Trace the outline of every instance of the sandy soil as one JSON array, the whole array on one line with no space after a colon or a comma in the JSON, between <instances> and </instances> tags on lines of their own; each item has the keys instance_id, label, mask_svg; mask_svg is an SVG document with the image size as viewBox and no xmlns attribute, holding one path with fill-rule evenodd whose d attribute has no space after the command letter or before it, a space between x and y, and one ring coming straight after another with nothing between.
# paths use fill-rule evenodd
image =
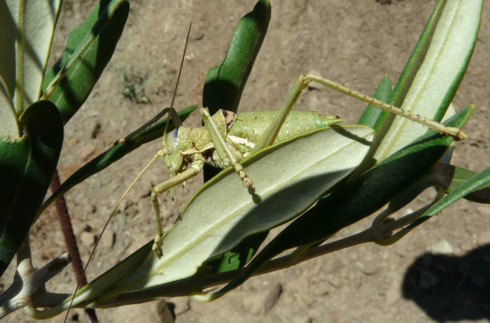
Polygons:
<instances>
[{"instance_id":1,"label":"sandy soil","mask_svg":"<svg viewBox=\"0 0 490 323\"><path fill-rule=\"evenodd\" d=\"M316 259L283 271L255 278L224 298L209 304L194 303L187 298L167 300L174 304L178 322L301 322L490 321L490 209L486 206L461 201L391 247L363 245ZM292 83L302 72L322 75L365 93L373 93L381 77L386 74L393 80L397 79L436 1L395 1L387 6L375 1L328 1L284 0L274 2L269 32L243 95L240 109L278 109ZM113 59L83 108L66 127L66 137L59 168L62 181L89 160L109 147L115 139L125 136L170 103L188 24L191 16L193 1L137 1L132 1L129 20ZM253 7L253 1L214 1L199 2L175 106L182 107L202 102L201 91L207 70L220 62L238 19ZM83 257L87 258L94 240L123 191L159 148L159 141L146 146L75 188L66 196ZM465 129L471 138L457 145L452 163L478 172L488 166L490 151L488 144L490 117L488 112L490 68L488 59L490 28L486 20L482 19L483 25L470 67L454 103L458 109L476 103L477 109ZM105 236L87 276L92 279L151 239L154 234L149 195L151 186L167 178L166 170L159 164L146 173L124 202ZM298 107L332 115L340 115L349 123L354 123L365 105L330 90L320 89L301 96ZM32 241L36 265L40 266L66 250L52 207L32 229ZM102 322L156 321L168 322L168 307L164 301L97 311ZM96 1L76 2L66 0L56 36L53 61L61 54L70 31L87 16ZM74 289L74 278L70 270L66 270L48 286L49 290L68 292ZM138 104L122 95L125 86L140 85L152 104ZM165 223L172 223L180 208L165 195L161 198ZM339 237L355 233L371 225L369 219L340 232ZM189 192L195 191L203 181L199 179L188 183ZM73 310L71 318L86 321L81 310ZM26 320L21 311L8 317L9 320ZM415 208L430 199L431 193L409 207ZM200 121L196 113L187 124L198 125ZM4 288L9 285L10 278L4 277L1 282ZM179 192L183 201L190 196ZM490 14L487 5L483 17Z\"/></svg>"}]
</instances>

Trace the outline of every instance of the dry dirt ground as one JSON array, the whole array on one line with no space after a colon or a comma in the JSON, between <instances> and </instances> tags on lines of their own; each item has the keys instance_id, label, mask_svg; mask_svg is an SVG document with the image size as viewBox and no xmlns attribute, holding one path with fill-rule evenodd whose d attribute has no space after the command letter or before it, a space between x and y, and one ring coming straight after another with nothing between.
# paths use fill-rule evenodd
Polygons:
<instances>
[{"instance_id":1,"label":"dry dirt ground","mask_svg":"<svg viewBox=\"0 0 490 323\"><path fill-rule=\"evenodd\" d=\"M490 209L486 206L460 201L391 247L363 245L322 257L276 273L254 278L222 299L209 304L200 304L185 298L167 300L174 304L178 322L357 322L490 321ZM303 73L322 75L365 93L373 93L381 77L386 74L393 80L397 79L436 1L397 1L383 5L376 1L332 0L326 1L284 0L273 1L272 18L267 35L244 93L240 109L278 109L296 78ZM66 127L66 137L59 168L61 179L65 179L82 165L109 147L115 139L125 136L170 103L193 1L140 1L131 1L130 16L114 57L85 105ZM239 18L253 8L254 1L214 1L199 2L175 106L182 107L202 102L201 91L207 70L221 61ZM87 259L94 240L123 191L160 147L159 141L149 144L78 186L66 196L83 257ZM465 129L471 138L456 145L453 163L479 172L489 165L489 78L490 26L486 18L490 13L487 5L483 16L480 34L472 61L455 101L457 109L476 103L477 109ZM159 163L147 172L129 195L112 223L89 269L88 278L92 279L154 237L149 195L151 186L167 178L165 168ZM332 115L340 115L349 123L354 123L365 105L333 91L319 88L302 95L297 107ZM52 207L32 229L32 242L36 265L40 266L66 250ZM96 311L102 322L129 322L168 321L165 301ZM65 1L55 41L52 62L60 56L70 31L87 16L96 1ZM69 268L48 286L49 290L71 292L75 286L72 272ZM130 85L141 86L152 104L139 104L123 96L123 90ZM170 224L176 217L180 208L165 195L161 199L165 224ZM371 225L369 219L339 232L339 237L355 233ZM70 314L70 319L87 320L78 308ZM195 191L203 181L199 179L188 183L189 192ZM6 320L28 320L20 311L10 316ZM197 113L186 124L200 125ZM3 289L9 285L11 278L2 278ZM429 200L430 194L421 198L421 203ZM179 191L182 200L190 197Z\"/></svg>"}]
</instances>

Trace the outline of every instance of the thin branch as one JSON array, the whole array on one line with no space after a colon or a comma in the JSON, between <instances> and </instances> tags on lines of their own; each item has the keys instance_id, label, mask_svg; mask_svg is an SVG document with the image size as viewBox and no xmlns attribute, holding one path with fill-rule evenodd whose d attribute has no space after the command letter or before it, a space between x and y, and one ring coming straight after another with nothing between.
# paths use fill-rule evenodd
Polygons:
<instances>
[{"instance_id":1,"label":"thin branch","mask_svg":"<svg viewBox=\"0 0 490 323\"><path fill-rule=\"evenodd\" d=\"M60 223L65 242L69 253L73 257L72 266L76 280L80 286L84 286L87 284L87 280L80 255L73 229L65 198L62 196L55 201L57 216ZM54 193L61 185L58 172L56 168L50 186L51 191ZM85 312L90 322L99 322L94 309L85 309Z\"/></svg>"}]
</instances>

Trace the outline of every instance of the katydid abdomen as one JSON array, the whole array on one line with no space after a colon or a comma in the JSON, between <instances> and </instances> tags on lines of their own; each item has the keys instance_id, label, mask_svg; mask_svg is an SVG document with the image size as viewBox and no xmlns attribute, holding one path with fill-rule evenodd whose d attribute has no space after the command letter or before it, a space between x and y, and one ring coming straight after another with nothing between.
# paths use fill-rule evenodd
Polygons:
<instances>
[{"instance_id":1,"label":"katydid abdomen","mask_svg":"<svg viewBox=\"0 0 490 323\"><path fill-rule=\"evenodd\" d=\"M263 110L259 111L250 111L237 114L235 122L229 130L228 137L235 144L240 146L242 153L246 153L247 147L249 151L257 143L271 123L278 112L277 110ZM295 110L291 110L273 142L276 143L293 137L312 130L342 122L342 120L338 117L322 115L312 111Z\"/></svg>"}]
</instances>

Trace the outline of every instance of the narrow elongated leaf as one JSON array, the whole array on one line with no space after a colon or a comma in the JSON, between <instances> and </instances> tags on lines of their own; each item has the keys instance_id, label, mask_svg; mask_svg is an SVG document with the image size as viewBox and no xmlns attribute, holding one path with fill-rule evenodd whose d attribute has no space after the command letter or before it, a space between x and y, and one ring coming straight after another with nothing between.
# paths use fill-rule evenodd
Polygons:
<instances>
[{"instance_id":1,"label":"narrow elongated leaf","mask_svg":"<svg viewBox=\"0 0 490 323\"><path fill-rule=\"evenodd\" d=\"M237 26L232 38L226 55L221 64L210 69L207 75L203 91L203 106L209 108L211 116L219 109L224 109L236 112L240 101L241 95L247 80L266 34L271 14L271 5L269 1L263 0L259 0L256 4L253 10L242 18Z\"/></svg>"},{"instance_id":2,"label":"narrow elongated leaf","mask_svg":"<svg viewBox=\"0 0 490 323\"><path fill-rule=\"evenodd\" d=\"M15 93L16 49L17 25L18 0L11 0L9 1L1 1L0 4L0 75L4 80L9 97L12 99Z\"/></svg>"},{"instance_id":3,"label":"narrow elongated leaf","mask_svg":"<svg viewBox=\"0 0 490 323\"><path fill-rule=\"evenodd\" d=\"M410 230L417 226L421 224L435 215L439 214L443 210L456 201L466 196L467 195L482 189L490 184L490 168L487 168L480 173L476 174L458 187L439 201L423 214L420 218L405 229L406 230Z\"/></svg>"},{"instance_id":4,"label":"narrow elongated leaf","mask_svg":"<svg viewBox=\"0 0 490 323\"><path fill-rule=\"evenodd\" d=\"M19 140L13 140L1 136L0 145L0 203L2 207L0 211L0 275L4 272L22 242L25 238L48 189L53 174L56 167L63 140L63 127L59 113L56 107L50 101L38 101L27 109L21 117L21 121L26 131L25 135Z\"/></svg>"},{"instance_id":5,"label":"narrow elongated leaf","mask_svg":"<svg viewBox=\"0 0 490 323\"><path fill-rule=\"evenodd\" d=\"M61 113L64 123L67 123L85 101L111 58L124 27L129 13L129 3L125 1L113 1L109 2L102 2L104 6L97 5L83 24L74 29L70 35L65 51L60 59L46 75L42 90L46 91L48 86L60 74L65 76L50 95L49 99L57 105Z\"/></svg>"},{"instance_id":6,"label":"narrow elongated leaf","mask_svg":"<svg viewBox=\"0 0 490 323\"><path fill-rule=\"evenodd\" d=\"M23 68L24 96L24 108L32 104L40 98L44 73L46 68L51 48L54 31L59 14L61 5L61 0L53 1L26 1L24 21L24 51L23 58L24 64ZM19 94L16 90L15 97Z\"/></svg>"},{"instance_id":7,"label":"narrow elongated leaf","mask_svg":"<svg viewBox=\"0 0 490 323\"><path fill-rule=\"evenodd\" d=\"M472 54L480 24L482 4L482 0L457 0L453 1L439 1L405 68L395 89L394 105L399 106L407 111L438 121L442 118L448 105L452 100L465 72ZM382 141L375 154L375 159L382 160L427 131L426 127L397 116L392 123L384 121L389 127L388 133L384 125L379 135Z\"/></svg>"},{"instance_id":8,"label":"narrow elongated leaf","mask_svg":"<svg viewBox=\"0 0 490 323\"><path fill-rule=\"evenodd\" d=\"M456 166L444 164L438 164L433 170L430 177L433 179L433 183L444 187L448 193L451 193L477 174L475 172ZM474 202L490 204L490 184L485 184L477 190L471 191L463 197Z\"/></svg>"},{"instance_id":9,"label":"narrow elongated leaf","mask_svg":"<svg viewBox=\"0 0 490 323\"><path fill-rule=\"evenodd\" d=\"M449 194L469 180L478 173L455 166L439 162L420 180L415 184L409 187L407 190L390 201L389 208L390 212L395 212L405 206L417 197L421 193L428 188L433 186L438 188L442 188ZM487 184L477 190L469 192L464 198L479 203L490 203L490 184Z\"/></svg>"},{"instance_id":10,"label":"narrow elongated leaf","mask_svg":"<svg viewBox=\"0 0 490 323\"><path fill-rule=\"evenodd\" d=\"M59 12L61 1L33 1L27 2L14 0L0 2L0 124L0 135L6 135L17 139L21 134L17 119L26 107L39 99L43 75L48 59L55 27Z\"/></svg>"}]
</instances>

